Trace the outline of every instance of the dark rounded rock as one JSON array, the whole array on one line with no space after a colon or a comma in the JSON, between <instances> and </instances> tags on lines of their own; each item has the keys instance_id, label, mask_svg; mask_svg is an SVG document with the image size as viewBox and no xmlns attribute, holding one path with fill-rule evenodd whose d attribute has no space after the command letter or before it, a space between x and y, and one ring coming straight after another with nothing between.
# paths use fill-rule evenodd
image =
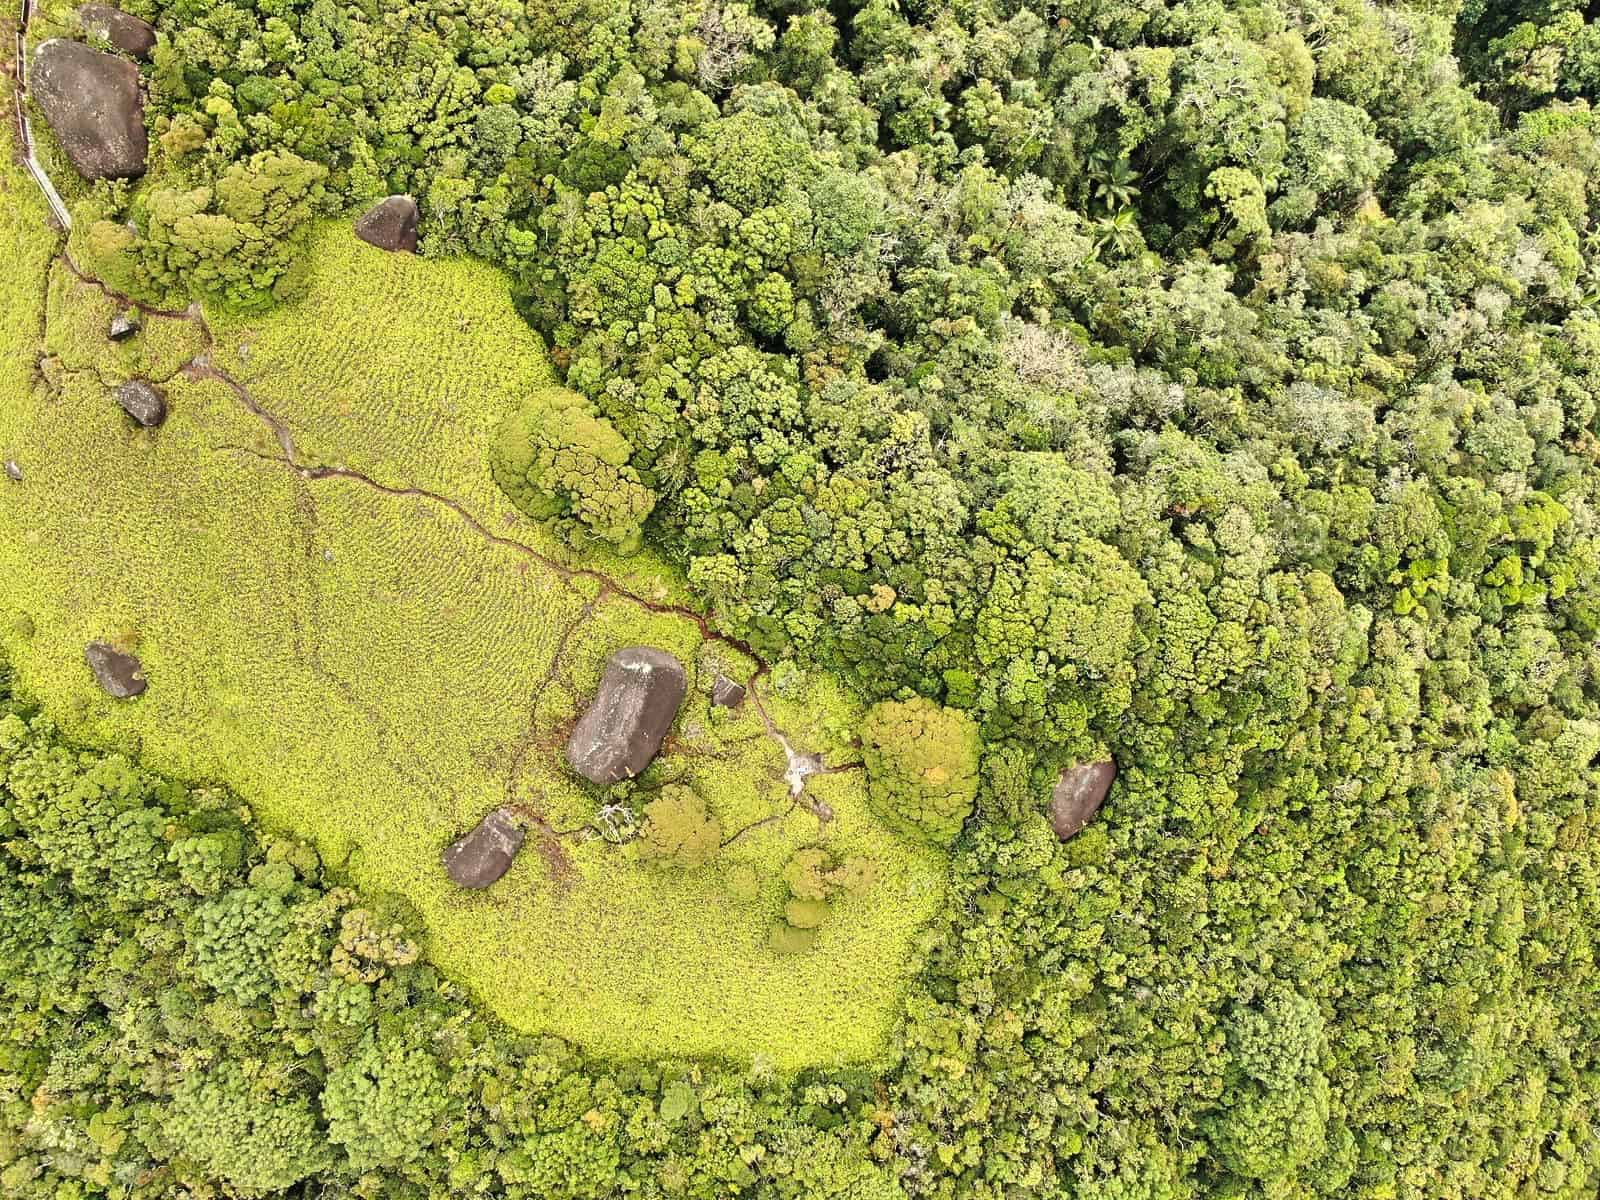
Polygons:
<instances>
[{"instance_id":1,"label":"dark rounded rock","mask_svg":"<svg viewBox=\"0 0 1600 1200\"><path fill-rule=\"evenodd\" d=\"M419 212L415 200L408 195L391 195L370 208L356 223L355 232L359 238L381 249L414 254L418 241Z\"/></svg>"},{"instance_id":2,"label":"dark rounded rock","mask_svg":"<svg viewBox=\"0 0 1600 1200\"><path fill-rule=\"evenodd\" d=\"M119 385L115 393L117 403L139 424L147 428L159 426L165 420L167 413L165 398L160 390L144 380L131 380Z\"/></svg>"},{"instance_id":3,"label":"dark rounded rock","mask_svg":"<svg viewBox=\"0 0 1600 1200\"><path fill-rule=\"evenodd\" d=\"M1059 839L1066 841L1077 833L1100 811L1117 773L1114 761L1106 760L1098 762L1079 764L1062 771L1053 790L1050 811L1051 825Z\"/></svg>"},{"instance_id":4,"label":"dark rounded rock","mask_svg":"<svg viewBox=\"0 0 1600 1200\"><path fill-rule=\"evenodd\" d=\"M4 464L4 472L11 481L18 483L22 482L24 477L23 472L19 464L14 460L6 460Z\"/></svg>"},{"instance_id":5,"label":"dark rounded rock","mask_svg":"<svg viewBox=\"0 0 1600 1200\"><path fill-rule=\"evenodd\" d=\"M577 773L597 784L609 784L638 775L653 759L672 724L687 690L687 678L681 662L663 650L635 645L618 651L609 658L596 697L576 724L567 744L567 760Z\"/></svg>"},{"instance_id":6,"label":"dark rounded rock","mask_svg":"<svg viewBox=\"0 0 1600 1200\"><path fill-rule=\"evenodd\" d=\"M85 4L77 11L85 34L102 39L117 49L140 59L148 59L156 41L156 32L153 26L144 20L108 5L98 4Z\"/></svg>"},{"instance_id":7,"label":"dark rounded rock","mask_svg":"<svg viewBox=\"0 0 1600 1200\"><path fill-rule=\"evenodd\" d=\"M492 811L471 831L445 849L442 856L442 862L452 882L464 888L478 889L487 887L502 877L509 869L525 839L525 832L508 808L499 808Z\"/></svg>"},{"instance_id":8,"label":"dark rounded rock","mask_svg":"<svg viewBox=\"0 0 1600 1200\"><path fill-rule=\"evenodd\" d=\"M728 709L737 709L743 702L746 695L746 688L725 676L718 673L714 681L711 694L711 703L716 706Z\"/></svg>"},{"instance_id":9,"label":"dark rounded rock","mask_svg":"<svg viewBox=\"0 0 1600 1200\"><path fill-rule=\"evenodd\" d=\"M105 692L115 698L127 699L139 696L146 690L147 683L140 660L134 655L122 652L104 642L92 642L86 647L85 658L97 681Z\"/></svg>"},{"instance_id":10,"label":"dark rounded rock","mask_svg":"<svg viewBox=\"0 0 1600 1200\"><path fill-rule=\"evenodd\" d=\"M108 335L111 340L119 342L127 340L140 331L141 324L137 317L124 313L114 317L109 325Z\"/></svg>"},{"instance_id":11,"label":"dark rounded rock","mask_svg":"<svg viewBox=\"0 0 1600 1200\"><path fill-rule=\"evenodd\" d=\"M125 59L72 41L52 38L39 46L28 74L29 93L39 106L74 168L86 179L131 178L144 174L148 145L143 116L138 67Z\"/></svg>"}]
</instances>

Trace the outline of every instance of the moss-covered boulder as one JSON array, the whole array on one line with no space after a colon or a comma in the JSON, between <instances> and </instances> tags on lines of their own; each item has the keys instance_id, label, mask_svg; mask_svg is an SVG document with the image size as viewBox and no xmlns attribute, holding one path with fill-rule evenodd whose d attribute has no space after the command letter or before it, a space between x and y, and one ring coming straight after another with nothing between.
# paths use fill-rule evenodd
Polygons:
<instances>
[{"instance_id":1,"label":"moss-covered boulder","mask_svg":"<svg viewBox=\"0 0 1600 1200\"><path fill-rule=\"evenodd\" d=\"M769 938L769 943L773 952L779 955L792 955L805 953L812 949L817 939L817 930L813 928L800 928L786 922L778 922L773 926Z\"/></svg>"},{"instance_id":2,"label":"moss-covered boulder","mask_svg":"<svg viewBox=\"0 0 1600 1200\"><path fill-rule=\"evenodd\" d=\"M785 918L788 924L798 929L814 929L821 926L827 919L830 914L830 907L825 900L792 898L785 904Z\"/></svg>"}]
</instances>

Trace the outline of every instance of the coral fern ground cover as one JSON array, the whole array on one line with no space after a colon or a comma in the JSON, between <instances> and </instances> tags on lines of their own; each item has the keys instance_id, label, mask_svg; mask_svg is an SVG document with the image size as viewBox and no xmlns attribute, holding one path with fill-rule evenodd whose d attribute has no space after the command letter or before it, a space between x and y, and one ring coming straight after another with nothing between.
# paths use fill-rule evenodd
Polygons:
<instances>
[{"instance_id":1,"label":"coral fern ground cover","mask_svg":"<svg viewBox=\"0 0 1600 1200\"><path fill-rule=\"evenodd\" d=\"M0 640L22 683L78 739L121 747L182 778L227 783L270 824L308 837L360 886L405 896L427 921L429 954L516 1026L564 1035L600 1052L760 1058L783 1068L880 1056L915 955L911 940L942 892L942 854L903 844L867 813L859 771L828 775L810 785L833 812L826 839L837 852L870 855L883 875L804 955L776 956L768 943L788 853L820 836L818 817L789 801L782 750L749 702L734 714L709 708L709 681L718 670L748 680L756 664L671 608L680 598L670 572L649 559L578 558L513 511L489 478L486 447L504 413L550 375L539 339L511 310L504 278L488 266L387 256L331 226L317 245L308 296L263 318L211 317L212 346L198 320L145 314L142 334L119 347L103 335L118 306L59 262L51 271L41 379L9 373L0 442L27 470L26 485L0 492ZM732 839L717 864L683 872L655 869L588 830L596 805L562 761L563 735L613 649L640 641L671 649L690 669L694 686L673 740L648 777L693 783ZM516 805L540 823L507 880L484 894L451 889L438 863L441 848L502 802ZM796 743L850 761L853 704L823 676L768 688L770 713ZM154 685L137 704L120 705L99 692L83 661L84 644L118 638L136 648ZM159 431L136 430L110 398L110 385L137 374L165 388L172 416ZM349 471L313 479L287 464L279 437L218 374L226 374L281 425L301 467Z\"/></svg>"}]
</instances>

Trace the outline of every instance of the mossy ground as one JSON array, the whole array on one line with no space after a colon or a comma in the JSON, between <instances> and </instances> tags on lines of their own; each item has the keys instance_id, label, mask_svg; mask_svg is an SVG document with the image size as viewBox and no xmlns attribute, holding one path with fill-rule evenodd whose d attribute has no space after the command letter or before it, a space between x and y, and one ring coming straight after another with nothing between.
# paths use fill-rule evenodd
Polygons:
<instances>
[{"instance_id":1,"label":"mossy ground","mask_svg":"<svg viewBox=\"0 0 1600 1200\"><path fill-rule=\"evenodd\" d=\"M491 481L485 457L491 430L527 389L551 378L541 344L513 311L504 278L484 265L384 255L333 226L319 235L308 296L266 318L212 318L213 347L195 322L146 315L144 333L122 348L103 337L114 302L58 265L51 274L44 380L35 377L46 248L8 276L0 448L24 464L26 483L0 489L0 640L22 683L77 738L137 750L152 768L232 785L268 823L308 837L359 886L404 895L426 918L431 956L519 1028L557 1033L607 1056L689 1055L765 1061L780 1069L871 1060L887 1046L921 927L942 894L943 856L901 843L868 814L859 771L815 777L810 790L834 811L828 824L787 800L783 756L752 702L731 717L707 702L715 669L748 679L754 665L682 614L650 608L684 601L681 581L651 557L578 559L513 510ZM637 641L668 647L691 669L691 693L662 757L632 788L640 797L669 779L692 783L734 839L711 865L680 873L642 866L632 846L534 833L509 875L485 893L460 893L445 881L438 854L496 804L512 802L563 834L593 818L600 792L578 785L561 758L565 734L612 649ZM780 871L793 849L821 841L839 855L866 854L883 870L872 894L843 904L810 953L780 958L767 940L788 896ZM796 745L848 763L858 712L841 688L781 667L762 683L767 709ZM152 686L141 700L118 704L98 692L81 657L85 642L109 636L136 642ZM159 431L136 430L111 401L105 383L138 371L166 380L171 416ZM291 433L298 460L364 475L308 478L283 462L279 439L224 381L177 368L203 351ZM8 232L43 220L8 190L0 214Z\"/></svg>"}]
</instances>

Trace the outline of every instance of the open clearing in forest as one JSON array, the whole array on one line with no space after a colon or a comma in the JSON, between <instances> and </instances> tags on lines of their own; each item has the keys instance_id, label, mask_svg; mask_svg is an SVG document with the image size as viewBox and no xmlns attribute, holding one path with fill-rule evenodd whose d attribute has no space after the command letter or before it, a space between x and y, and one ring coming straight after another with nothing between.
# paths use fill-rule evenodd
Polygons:
<instances>
[{"instance_id":1,"label":"open clearing in forest","mask_svg":"<svg viewBox=\"0 0 1600 1200\"><path fill-rule=\"evenodd\" d=\"M317 238L309 296L264 318L145 316L145 332L119 347L103 335L116 303L58 260L50 269L47 322L39 321L49 247L9 279L0 379L0 456L18 460L26 481L0 487L0 640L23 686L77 739L137 751L151 769L231 785L269 825L309 838L360 887L404 895L426 919L429 955L519 1029L557 1033L608 1057L699 1055L765 1061L780 1069L871 1060L885 1049L916 954L914 940L943 891L944 856L901 843L869 816L859 769L814 777L808 791L835 814L827 823L787 796L784 755L754 702L730 716L707 702L717 669L748 681L757 666L728 643L706 637L672 571L650 557L575 556L514 510L490 479L485 453L493 427L528 389L551 379L542 344L513 310L505 277L483 264L385 255L331 225ZM710 866L674 873L639 865L631 848L584 837L600 793L576 782L561 758L565 735L612 650L638 641L669 648L690 669L690 693L666 750L636 786L641 793L672 779L694 784L733 840ZM811 953L779 958L767 942L787 895L780 870L793 849L821 841L837 853L872 857L883 877L869 896L844 902ZM854 761L855 703L827 679L779 669L759 682L767 713L794 744L839 765ZM441 849L496 805L510 802L542 823L507 877L483 894L454 891L438 863ZM90 639L134 639L152 685L141 700L120 704L99 693L82 659ZM135 430L106 387L135 374L165 381L171 416L158 431ZM16 224L39 214L8 200L0 219Z\"/></svg>"}]
</instances>

